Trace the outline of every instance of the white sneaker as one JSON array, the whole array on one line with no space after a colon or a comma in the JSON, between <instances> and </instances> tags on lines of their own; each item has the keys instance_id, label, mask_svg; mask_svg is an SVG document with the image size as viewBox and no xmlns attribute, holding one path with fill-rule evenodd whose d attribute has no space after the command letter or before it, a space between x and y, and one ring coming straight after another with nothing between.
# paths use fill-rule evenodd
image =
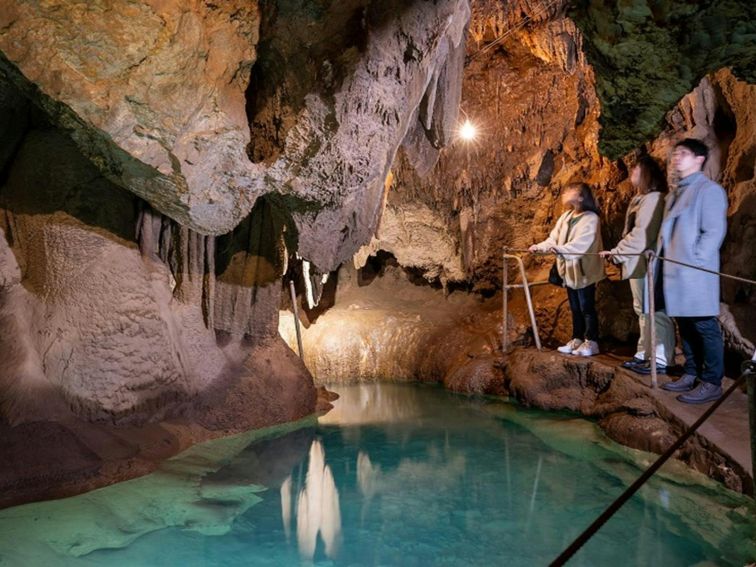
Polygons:
<instances>
[{"instance_id":1,"label":"white sneaker","mask_svg":"<svg viewBox=\"0 0 756 567\"><path fill-rule=\"evenodd\" d=\"M578 349L573 352L573 354L586 357L595 355L599 353L599 348L597 342L588 340L582 343Z\"/></svg>"},{"instance_id":2,"label":"white sneaker","mask_svg":"<svg viewBox=\"0 0 756 567\"><path fill-rule=\"evenodd\" d=\"M557 348L558 352L565 354L572 354L576 352L582 344L584 344L582 340L574 338L565 345Z\"/></svg>"}]
</instances>

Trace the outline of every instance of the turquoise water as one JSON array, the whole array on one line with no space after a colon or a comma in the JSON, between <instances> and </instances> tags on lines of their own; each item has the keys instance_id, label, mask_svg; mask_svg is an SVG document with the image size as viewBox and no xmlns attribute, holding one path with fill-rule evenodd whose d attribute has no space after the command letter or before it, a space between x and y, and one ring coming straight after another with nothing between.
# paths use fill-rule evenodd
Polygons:
<instances>
[{"instance_id":1,"label":"turquoise water","mask_svg":"<svg viewBox=\"0 0 756 567\"><path fill-rule=\"evenodd\" d=\"M456 396L434 387L403 385L367 385L335 388L342 396L333 411L321 418L261 433L254 432L197 446L170 461L152 475L64 500L32 504L0 511L0 565L153 565L170 566L403 565L546 565L636 477L653 456L626 449L607 440L593 424L573 417L526 410L497 400L477 400ZM756 559L756 511L750 499L730 492L675 462L631 500L571 562L575 565L694 565L698 564L741 565Z\"/></svg>"}]
</instances>

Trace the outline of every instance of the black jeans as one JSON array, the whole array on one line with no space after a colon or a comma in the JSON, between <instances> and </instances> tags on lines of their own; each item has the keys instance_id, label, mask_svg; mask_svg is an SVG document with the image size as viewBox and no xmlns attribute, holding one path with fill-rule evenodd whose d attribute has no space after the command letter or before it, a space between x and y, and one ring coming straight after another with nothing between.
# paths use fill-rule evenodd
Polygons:
<instances>
[{"instance_id":1,"label":"black jeans","mask_svg":"<svg viewBox=\"0 0 756 567\"><path fill-rule=\"evenodd\" d=\"M675 317L681 337L683 352L685 356L684 373L699 377L702 381L720 385L724 374L724 347L722 334L717 317L712 316L708 317Z\"/></svg>"},{"instance_id":2,"label":"black jeans","mask_svg":"<svg viewBox=\"0 0 756 567\"><path fill-rule=\"evenodd\" d=\"M576 290L566 287L570 308L572 313L573 331L573 339L598 341L598 318L595 306L595 295L596 285L592 284L584 288Z\"/></svg>"}]
</instances>

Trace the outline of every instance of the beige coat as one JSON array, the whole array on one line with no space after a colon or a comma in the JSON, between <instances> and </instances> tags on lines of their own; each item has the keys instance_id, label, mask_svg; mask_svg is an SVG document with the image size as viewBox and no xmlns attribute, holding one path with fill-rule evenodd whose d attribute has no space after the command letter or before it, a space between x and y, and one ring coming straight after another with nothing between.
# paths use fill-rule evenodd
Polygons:
<instances>
[{"instance_id":1,"label":"beige coat","mask_svg":"<svg viewBox=\"0 0 756 567\"><path fill-rule=\"evenodd\" d=\"M614 262L621 265L623 279L639 278L645 276L647 269L647 262L644 256L629 256L625 254L640 254L650 249L655 250L656 243L664 212L664 201L662 194L658 192L651 192L644 195L637 195L631 201L626 212L625 225L621 241L610 251L613 256Z\"/></svg>"},{"instance_id":2,"label":"beige coat","mask_svg":"<svg viewBox=\"0 0 756 567\"><path fill-rule=\"evenodd\" d=\"M560 216L554 228L547 239L536 245L539 251L547 251L554 248L558 254L556 260L558 272L563 279L566 287L573 289L581 289L604 279L605 275L603 261L597 254L602 248L602 243L599 218L594 212L586 211L579 215L579 219L572 229L568 237L569 219L576 215L571 209ZM594 255L583 256L577 255L588 252Z\"/></svg>"}]
</instances>

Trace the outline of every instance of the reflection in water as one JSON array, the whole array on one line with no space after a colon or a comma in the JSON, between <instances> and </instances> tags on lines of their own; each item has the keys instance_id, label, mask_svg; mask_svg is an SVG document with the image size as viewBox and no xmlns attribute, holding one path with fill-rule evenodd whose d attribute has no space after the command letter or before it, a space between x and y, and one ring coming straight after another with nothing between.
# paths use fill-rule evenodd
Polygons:
<instances>
[{"instance_id":1,"label":"reflection in water","mask_svg":"<svg viewBox=\"0 0 756 567\"><path fill-rule=\"evenodd\" d=\"M474 400L451 395L439 389L401 385L373 385L338 389L341 423L309 422L271 434L217 441L194 449L169 462L154 475L73 498L0 511L0 566L48 567L115 566L176 567L297 566L444 565L448 566L491 565L527 566L547 564L637 476L647 457L610 443L591 422L519 409L493 400ZM707 561L720 565L743 565L756 554L753 538L756 512L751 501L672 464L657 476L581 552L576 564L687 566Z\"/></svg>"},{"instance_id":2,"label":"reflection in water","mask_svg":"<svg viewBox=\"0 0 756 567\"><path fill-rule=\"evenodd\" d=\"M325 547L325 553L330 558L336 557L341 539L341 515L339 505L339 496L331 469L325 462L325 453L321 441L314 440L310 448L308 470L304 486L300 489L297 500L296 520L298 545L301 556L310 559L314 557L319 533ZM291 508L291 477L288 477L281 488L282 517L287 540L290 536Z\"/></svg>"},{"instance_id":3,"label":"reflection in water","mask_svg":"<svg viewBox=\"0 0 756 567\"><path fill-rule=\"evenodd\" d=\"M360 491L367 500L371 500L377 491L377 484L381 473L381 469L380 465L373 465L367 453L359 451L357 462L357 480Z\"/></svg>"},{"instance_id":4,"label":"reflection in water","mask_svg":"<svg viewBox=\"0 0 756 567\"><path fill-rule=\"evenodd\" d=\"M534 510L540 480L543 457L539 456L531 495L529 508L525 526L525 534L527 535L529 531Z\"/></svg>"},{"instance_id":5,"label":"reflection in water","mask_svg":"<svg viewBox=\"0 0 756 567\"><path fill-rule=\"evenodd\" d=\"M339 390L340 399L334 404L334 408L326 414L318 419L320 425L337 425L341 426L395 423L415 418L421 414L422 400L421 390L414 388L385 388L375 384L360 384Z\"/></svg>"},{"instance_id":6,"label":"reflection in water","mask_svg":"<svg viewBox=\"0 0 756 567\"><path fill-rule=\"evenodd\" d=\"M357 461L357 482L360 492L363 496L363 500L360 514L361 524L364 524L365 519L370 507L371 502L378 491L378 484L380 480L381 473L381 469L380 465L373 465L367 453L359 450Z\"/></svg>"},{"instance_id":7,"label":"reflection in water","mask_svg":"<svg viewBox=\"0 0 756 567\"><path fill-rule=\"evenodd\" d=\"M291 538L291 514L292 494L291 496L292 488L292 478L291 475L285 479L280 488L280 492L283 526L287 542L289 542Z\"/></svg>"}]
</instances>

